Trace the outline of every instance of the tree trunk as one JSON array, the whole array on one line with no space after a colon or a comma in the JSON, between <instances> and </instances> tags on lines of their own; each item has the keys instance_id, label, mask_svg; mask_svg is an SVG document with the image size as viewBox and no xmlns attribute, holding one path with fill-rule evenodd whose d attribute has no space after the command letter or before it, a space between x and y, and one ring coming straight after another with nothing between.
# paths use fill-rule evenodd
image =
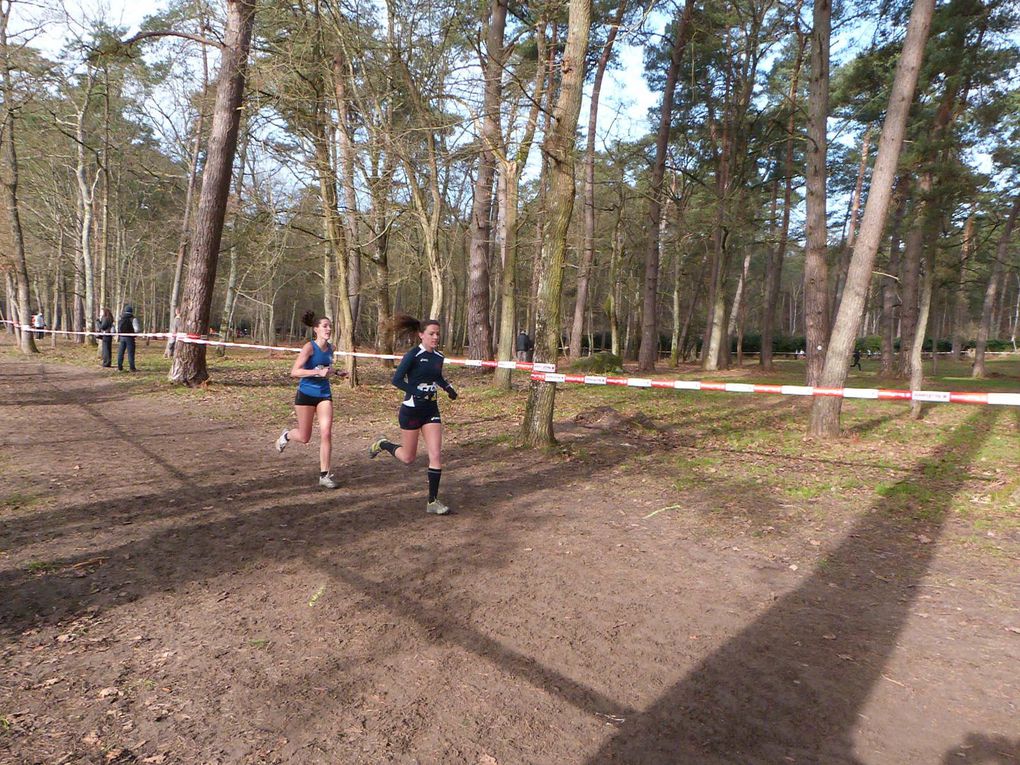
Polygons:
<instances>
[{"instance_id":1,"label":"tree trunk","mask_svg":"<svg viewBox=\"0 0 1020 765\"><path fill-rule=\"evenodd\" d=\"M998 243L983 301L981 320L978 331L975 349L975 359L972 371L972 377L979 378L987 375L985 356L988 340L992 330L991 322L992 316L992 309L995 304L1000 284L1009 252L1010 241L1017 216L1020 211L1020 194L1014 201Z\"/></svg>"},{"instance_id":2,"label":"tree trunk","mask_svg":"<svg viewBox=\"0 0 1020 765\"><path fill-rule=\"evenodd\" d=\"M89 67L82 96L84 102L77 111L75 130L76 155L75 176L77 185L79 209L79 263L84 281L84 290L82 312L82 330L90 329L93 325L97 313L95 309L95 279L93 253L94 200L96 188L101 178L100 170L96 169L94 177L90 180L87 176L86 143L86 121L95 81L95 72ZM88 341L94 343L95 339L89 335Z\"/></svg>"},{"instance_id":3,"label":"tree trunk","mask_svg":"<svg viewBox=\"0 0 1020 765\"><path fill-rule=\"evenodd\" d=\"M18 193L19 172L14 133L15 125L15 108L14 88L11 76L12 66L7 34L11 6L9 2L0 4L0 52L2 67L3 102L0 106L0 162L0 184L3 188L3 202L11 240L17 298L18 322L29 325L31 313L28 276L24 238L20 216ZM29 354L38 352L33 333L21 328L19 346L22 353Z\"/></svg>"},{"instance_id":4,"label":"tree trunk","mask_svg":"<svg viewBox=\"0 0 1020 765\"><path fill-rule=\"evenodd\" d=\"M963 231L959 266L956 289L952 299L952 317L950 333L951 337L951 359L957 362L961 360L964 341L964 327L966 320L967 297L965 292L966 286L966 276L974 246L974 233L975 215L973 210L966 220Z\"/></svg>"},{"instance_id":5,"label":"tree trunk","mask_svg":"<svg viewBox=\"0 0 1020 765\"><path fill-rule=\"evenodd\" d=\"M336 162L339 185L343 193L343 204L339 214L346 233L347 283L347 301L350 305L351 319L350 335L352 344L356 335L358 319L360 312L360 298L362 282L361 269L361 248L359 244L359 234L357 196L355 188L355 163L347 82L347 66L342 52L338 51L333 58L333 81L338 120L336 133L338 146ZM353 374L347 380L352 381Z\"/></svg>"},{"instance_id":6,"label":"tree trunk","mask_svg":"<svg viewBox=\"0 0 1020 765\"><path fill-rule=\"evenodd\" d=\"M687 38L687 32L693 12L694 5L693 0L686 0L681 16L674 21L674 33L663 93L656 143L656 152L649 183L647 217L648 242L645 257L642 309L641 342L638 367L640 371L646 372L654 370L658 353L657 302L660 250L660 225L662 213L663 182L676 86Z\"/></svg>"},{"instance_id":7,"label":"tree trunk","mask_svg":"<svg viewBox=\"0 0 1020 765\"><path fill-rule=\"evenodd\" d=\"M594 198L594 176L596 129L600 97L605 71L610 60L618 30L622 24L628 0L620 0L615 17L611 24L608 36L597 64L591 92L586 141L584 173L584 222L583 247L578 269L577 288L572 327L570 333L569 356L576 358L580 356L583 321L588 301L589 284L594 257L594 237L595 221Z\"/></svg>"},{"instance_id":8,"label":"tree trunk","mask_svg":"<svg viewBox=\"0 0 1020 765\"><path fill-rule=\"evenodd\" d=\"M517 280L519 267L518 248L519 221L518 206L520 179L532 147L537 127L540 108L545 92L548 69L538 64L535 71L531 104L521 140L512 158L504 140L499 159L501 163L497 186L498 223L501 243L500 308L498 359L506 362L513 357L515 340L518 330ZM538 23L535 33L537 48L537 61L544 62L546 54L546 24L543 20ZM497 368L494 378L495 387L510 391L512 384L512 369Z\"/></svg>"},{"instance_id":9,"label":"tree trunk","mask_svg":"<svg viewBox=\"0 0 1020 765\"><path fill-rule=\"evenodd\" d=\"M182 323L184 332L202 334L208 331L210 310L226 207L231 183L231 173L236 151L245 78L255 12L255 0L226 0L227 18L210 136L192 242L192 250L182 304ZM169 377L171 381L190 385L199 384L208 379L205 345L188 343L176 352Z\"/></svg>"},{"instance_id":10,"label":"tree trunk","mask_svg":"<svg viewBox=\"0 0 1020 765\"><path fill-rule=\"evenodd\" d=\"M197 172L199 159L201 151L201 137L204 119L204 112L200 111L197 120L183 210L181 227L169 305L169 314L172 318L179 305L180 288L188 246L188 241L191 231L191 215L193 204L194 191L197 184ZM165 356L169 356L170 342L168 338Z\"/></svg>"},{"instance_id":11,"label":"tree trunk","mask_svg":"<svg viewBox=\"0 0 1020 765\"><path fill-rule=\"evenodd\" d=\"M829 86L831 18L831 0L815 0L814 4L810 51L811 73L809 85L807 132L806 207L805 233L806 243L804 270L804 304L807 368L806 381L809 386L817 384L827 354L826 347L829 339L827 243L826 191L827 123L829 112Z\"/></svg>"},{"instance_id":12,"label":"tree trunk","mask_svg":"<svg viewBox=\"0 0 1020 765\"><path fill-rule=\"evenodd\" d=\"M349 252L348 231L344 225L338 207L337 176L329 146L332 129L327 109L316 109L315 116L316 124L312 127L315 152L315 168L319 181L320 198L323 214L324 232L332 264L336 267L336 281L337 315L333 318L339 329L339 349L349 352L343 357L348 376L346 381L349 387L357 387L356 357L350 354L354 351L353 322L353 313L349 289Z\"/></svg>"},{"instance_id":13,"label":"tree trunk","mask_svg":"<svg viewBox=\"0 0 1020 765\"><path fill-rule=\"evenodd\" d=\"M860 323L875 258L882 235L891 197L898 160L934 8L934 0L915 0L893 84L859 236L851 261L846 285L818 385L828 388L843 388L848 373L851 355ZM814 397L812 404L810 431L811 435L832 438L839 435L842 397Z\"/></svg>"},{"instance_id":14,"label":"tree trunk","mask_svg":"<svg viewBox=\"0 0 1020 765\"><path fill-rule=\"evenodd\" d=\"M470 233L467 306L468 356L475 359L488 359L492 357L492 329L490 321L490 282L489 263L492 225L492 191L495 172L495 150L500 142L500 111L504 65L504 37L507 14L507 0L491 0L484 26L486 33L485 53L481 65L484 75L484 96L481 126L478 173L475 181L473 205L470 223Z\"/></svg>"},{"instance_id":15,"label":"tree trunk","mask_svg":"<svg viewBox=\"0 0 1020 765\"><path fill-rule=\"evenodd\" d=\"M237 268L242 218L241 206L247 162L249 139L247 128L239 138L241 142L239 168L234 191L235 204L231 229L232 234L228 249L228 274L219 328L221 339L228 342L233 340L233 320L237 295ZM226 346L221 346L217 353L223 357L226 353Z\"/></svg>"},{"instance_id":16,"label":"tree trunk","mask_svg":"<svg viewBox=\"0 0 1020 765\"><path fill-rule=\"evenodd\" d=\"M794 132L796 128L797 98L806 37L802 33L798 24L798 49L788 94L790 112L787 123L787 136L785 148L784 172L785 178L783 202L783 210L778 241L775 248L768 256L766 265L760 363L763 369L769 370L773 369L773 353L772 348L776 313L781 283L782 270L788 242L793 182L794 160Z\"/></svg>"},{"instance_id":17,"label":"tree trunk","mask_svg":"<svg viewBox=\"0 0 1020 765\"><path fill-rule=\"evenodd\" d=\"M176 309L180 307L180 290L191 231L191 217L193 210L194 191L197 185L199 159L201 155L201 147L209 85L208 53L204 45L201 49L203 76L203 83L192 146L183 212L169 306L169 317L174 317ZM164 355L168 357L171 342L168 338Z\"/></svg>"},{"instance_id":18,"label":"tree trunk","mask_svg":"<svg viewBox=\"0 0 1020 765\"><path fill-rule=\"evenodd\" d=\"M848 228L846 238L840 253L839 266L834 294L834 302L831 315L835 315L838 311L838 307L841 300L850 259L856 239L859 211L868 161L868 157L871 139L871 131L869 127L862 138L861 153L857 177L851 203L848 219Z\"/></svg>"},{"instance_id":19,"label":"tree trunk","mask_svg":"<svg viewBox=\"0 0 1020 765\"><path fill-rule=\"evenodd\" d=\"M924 271L920 289L917 319L909 362L910 374L910 390L920 390L923 386L923 347L930 314L934 281L934 268L935 264L934 249L934 242L929 242L925 249L924 264ZM922 412L921 402L911 401L910 419L919 420ZM933 341L933 354L936 349Z\"/></svg>"},{"instance_id":20,"label":"tree trunk","mask_svg":"<svg viewBox=\"0 0 1020 765\"><path fill-rule=\"evenodd\" d=\"M882 321L881 374L886 377L895 374L897 370L895 346L899 300L898 291L900 264L900 233L907 203L906 180L901 177L896 183L894 194L895 209L891 226L889 262L886 268L886 273L882 275Z\"/></svg>"},{"instance_id":21,"label":"tree trunk","mask_svg":"<svg viewBox=\"0 0 1020 765\"><path fill-rule=\"evenodd\" d=\"M584 64L588 43L592 0L569 0L568 33L561 64L560 91L552 121L552 130L547 136L544 148L549 161L549 222L540 265L542 271L536 315L536 360L556 363L560 343L562 278L567 235L575 196L574 153L576 141L575 134L580 108L584 76ZM555 383L532 381L522 430L523 442L530 446L541 446L554 444L552 422L555 397Z\"/></svg>"}]
</instances>

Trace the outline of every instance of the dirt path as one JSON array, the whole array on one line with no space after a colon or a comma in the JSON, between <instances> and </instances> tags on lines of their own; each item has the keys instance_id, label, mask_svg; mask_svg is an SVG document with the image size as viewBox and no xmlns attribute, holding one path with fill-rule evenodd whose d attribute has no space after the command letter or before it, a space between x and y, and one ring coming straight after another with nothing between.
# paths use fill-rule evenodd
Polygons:
<instances>
[{"instance_id":1,"label":"dirt path","mask_svg":"<svg viewBox=\"0 0 1020 765\"><path fill-rule=\"evenodd\" d=\"M140 394L96 369L0 361L0 763L604 763L1020 763L1020 610L1016 574L971 569L939 551L940 523L895 524L877 506L843 509L824 530L793 530L782 540L760 540L723 528L706 535L707 494L691 491L683 513L651 513L676 499L662 488L669 476L640 473L625 458L634 440L574 423L559 431L584 459L564 459L453 438L444 467L444 495L458 513L442 519L424 514L424 463L408 470L391 460L364 457L374 431L344 423L335 432L342 489L329 493L314 487L314 450L272 451L273 430L249 423L213 421L194 398ZM974 444L950 437L938 458L967 464ZM993 413L976 410L971 427L992 428ZM932 518L953 494L934 492ZM922 481L928 459L901 480Z\"/></svg>"}]
</instances>

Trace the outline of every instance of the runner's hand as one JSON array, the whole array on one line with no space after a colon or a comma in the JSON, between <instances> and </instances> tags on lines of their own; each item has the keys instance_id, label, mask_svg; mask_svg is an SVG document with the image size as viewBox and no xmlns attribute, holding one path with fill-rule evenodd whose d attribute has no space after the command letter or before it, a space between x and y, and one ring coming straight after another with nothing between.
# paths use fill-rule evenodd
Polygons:
<instances>
[{"instance_id":1,"label":"runner's hand","mask_svg":"<svg viewBox=\"0 0 1020 765\"><path fill-rule=\"evenodd\" d=\"M448 395L451 400L455 400L458 398L458 394L454 388L451 385L447 390Z\"/></svg>"}]
</instances>

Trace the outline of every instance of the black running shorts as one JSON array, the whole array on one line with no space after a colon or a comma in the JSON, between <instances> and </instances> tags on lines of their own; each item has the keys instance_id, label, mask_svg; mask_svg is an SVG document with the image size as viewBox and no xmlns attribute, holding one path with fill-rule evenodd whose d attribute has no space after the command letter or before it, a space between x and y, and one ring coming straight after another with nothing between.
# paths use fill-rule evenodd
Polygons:
<instances>
[{"instance_id":1,"label":"black running shorts","mask_svg":"<svg viewBox=\"0 0 1020 765\"><path fill-rule=\"evenodd\" d=\"M310 396L299 389L296 394L295 401L295 406L309 406L316 407L321 401L331 401L331 396L321 397Z\"/></svg>"},{"instance_id":2,"label":"black running shorts","mask_svg":"<svg viewBox=\"0 0 1020 765\"><path fill-rule=\"evenodd\" d=\"M398 422L401 430L418 430L423 426L429 424L441 424L440 414L437 402L418 400L413 408L401 404L398 414Z\"/></svg>"}]
</instances>

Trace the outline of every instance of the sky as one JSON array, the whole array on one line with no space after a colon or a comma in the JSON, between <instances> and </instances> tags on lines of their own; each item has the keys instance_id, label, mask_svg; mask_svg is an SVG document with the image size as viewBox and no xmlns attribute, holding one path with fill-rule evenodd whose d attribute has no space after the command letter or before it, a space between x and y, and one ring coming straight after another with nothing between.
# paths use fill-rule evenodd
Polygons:
<instances>
[{"instance_id":1,"label":"sky","mask_svg":"<svg viewBox=\"0 0 1020 765\"><path fill-rule=\"evenodd\" d=\"M616 140L635 140L648 132L647 113L657 103L659 96L651 92L643 78L642 49L627 44L623 37L616 42L621 65L607 72L600 101L597 149ZM166 7L165 0L63 0L71 17L84 18L104 17L111 26L126 27L128 36L138 31L139 25L145 17L158 13ZM65 32L60 24L47 24L45 32L34 39L31 44L54 56L63 43ZM586 125L589 106L587 96L582 106L580 125Z\"/></svg>"}]
</instances>

